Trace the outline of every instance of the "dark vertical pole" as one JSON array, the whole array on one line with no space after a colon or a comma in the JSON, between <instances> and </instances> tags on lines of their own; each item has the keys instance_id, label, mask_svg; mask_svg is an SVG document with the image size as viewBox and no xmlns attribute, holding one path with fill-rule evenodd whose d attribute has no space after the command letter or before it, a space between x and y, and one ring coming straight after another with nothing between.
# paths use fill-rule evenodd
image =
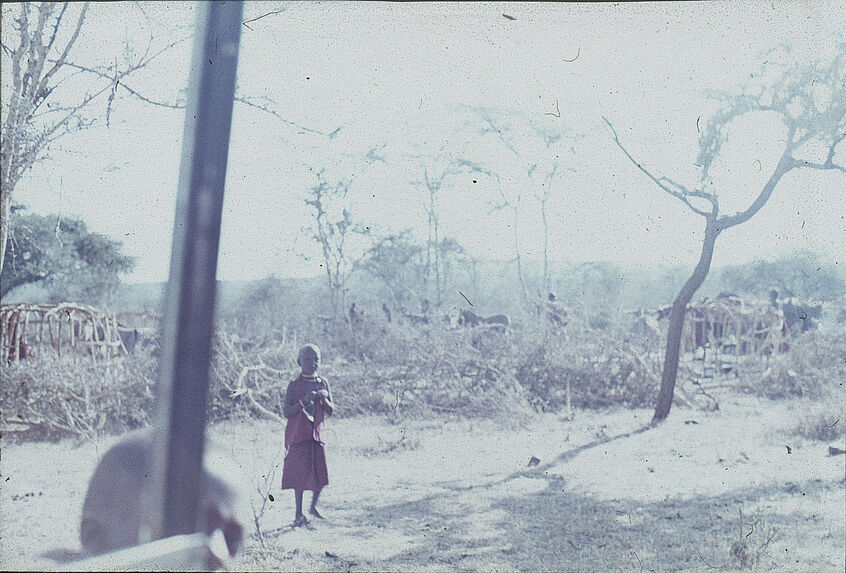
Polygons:
<instances>
[{"instance_id":1,"label":"dark vertical pole","mask_svg":"<svg viewBox=\"0 0 846 573\"><path fill-rule=\"evenodd\" d=\"M218 245L238 57L242 11L242 2L197 2L198 27L191 67L170 270L165 303L165 320L159 384L157 391L157 417L149 488L145 495L145 526L141 533L141 542L195 531L201 478L212 332L214 325Z\"/></svg>"}]
</instances>

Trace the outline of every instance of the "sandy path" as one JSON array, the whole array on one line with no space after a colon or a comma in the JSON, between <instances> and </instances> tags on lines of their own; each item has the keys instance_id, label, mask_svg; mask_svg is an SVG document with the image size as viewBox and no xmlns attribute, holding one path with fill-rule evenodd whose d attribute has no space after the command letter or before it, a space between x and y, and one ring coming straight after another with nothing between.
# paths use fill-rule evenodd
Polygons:
<instances>
[{"instance_id":1,"label":"sandy path","mask_svg":"<svg viewBox=\"0 0 846 573\"><path fill-rule=\"evenodd\" d=\"M728 552L737 535L740 508L748 518L765 517L759 528L776 527L779 533L758 566L779 570L843 571L846 530L846 457L825 455L827 444L792 438L783 429L795 426L796 413L788 403L759 403L751 398L723 402L717 413L677 409L663 426L642 432L651 412L623 410L601 413L579 413L571 422L549 414L511 426L488 421L399 422L393 425L380 418L335 419L326 424L331 483L321 499L327 520L313 523L313 528L292 530L293 494L279 491L280 468L274 476L273 498L261 520L265 548L254 537L232 565L237 569L308 570L420 570L701 569L738 566ZM27 444L8 447L3 451L0 537L0 568L30 569L56 567L54 562L39 556L47 548L78 548L78 521L86 477L111 439L97 443ZM211 431L238 464L254 490L281 459L282 427L266 422L229 422ZM526 467L532 455L540 459L538 466Z\"/></svg>"}]
</instances>

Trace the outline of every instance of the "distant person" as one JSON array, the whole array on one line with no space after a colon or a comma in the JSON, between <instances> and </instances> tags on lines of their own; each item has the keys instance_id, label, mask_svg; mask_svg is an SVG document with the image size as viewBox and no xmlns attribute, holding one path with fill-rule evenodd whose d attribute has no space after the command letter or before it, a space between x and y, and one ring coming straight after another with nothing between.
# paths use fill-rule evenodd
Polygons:
<instances>
[{"instance_id":1,"label":"distant person","mask_svg":"<svg viewBox=\"0 0 846 573\"><path fill-rule=\"evenodd\" d=\"M548 295L548 299L545 312L547 320L552 328L559 333L566 334L566 329L568 322L568 314L565 308L560 305L555 294L551 292Z\"/></svg>"},{"instance_id":2,"label":"distant person","mask_svg":"<svg viewBox=\"0 0 846 573\"><path fill-rule=\"evenodd\" d=\"M360 327L363 320L364 312L356 310L356 304L352 303L349 310L349 323L351 327Z\"/></svg>"},{"instance_id":3,"label":"distant person","mask_svg":"<svg viewBox=\"0 0 846 573\"><path fill-rule=\"evenodd\" d=\"M313 492L310 509L310 515L323 519L317 508L317 501L322 490L328 483L328 474L323 441L320 433L325 416L333 413L334 407L327 382L316 374L320 360L320 350L315 344L307 344L299 350L297 362L301 369L300 375L288 385L284 406L284 415L287 419L285 438L286 455L284 461L282 481L282 489L294 489L296 509L293 528L309 524L302 510L303 494L306 489Z\"/></svg>"},{"instance_id":4,"label":"distant person","mask_svg":"<svg viewBox=\"0 0 846 573\"><path fill-rule=\"evenodd\" d=\"M385 316L387 322L390 323L392 322L392 317L390 308L383 301L382 308L383 312Z\"/></svg>"}]
</instances>

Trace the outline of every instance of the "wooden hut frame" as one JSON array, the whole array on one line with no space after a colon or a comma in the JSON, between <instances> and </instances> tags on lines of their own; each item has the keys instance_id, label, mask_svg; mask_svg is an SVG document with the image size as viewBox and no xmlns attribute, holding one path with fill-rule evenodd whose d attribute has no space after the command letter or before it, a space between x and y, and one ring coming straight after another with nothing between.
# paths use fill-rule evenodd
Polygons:
<instances>
[{"instance_id":1,"label":"wooden hut frame","mask_svg":"<svg viewBox=\"0 0 846 573\"><path fill-rule=\"evenodd\" d=\"M724 297L688 305L682 339L682 352L693 352L700 348L709 349L720 355L769 355L787 349L786 339L789 335L782 309L767 302L742 300L738 297ZM662 329L666 328L666 321L661 321ZM659 317L663 317L659 310Z\"/></svg>"},{"instance_id":2,"label":"wooden hut frame","mask_svg":"<svg viewBox=\"0 0 846 573\"><path fill-rule=\"evenodd\" d=\"M92 306L76 303L44 304L17 303L0 306L0 359L5 363L23 357L22 352L29 348L37 348L42 349L48 344L61 356L71 351L87 350L90 357L96 361L98 355L107 360L118 351L127 352L118 333L118 324L115 315L100 310Z\"/></svg>"}]
</instances>

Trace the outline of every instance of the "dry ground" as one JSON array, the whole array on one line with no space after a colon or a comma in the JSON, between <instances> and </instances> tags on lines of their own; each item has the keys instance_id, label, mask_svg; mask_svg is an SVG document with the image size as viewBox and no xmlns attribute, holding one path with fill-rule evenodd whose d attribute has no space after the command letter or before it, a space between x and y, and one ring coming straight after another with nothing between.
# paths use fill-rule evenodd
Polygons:
<instances>
[{"instance_id":1,"label":"dry ground","mask_svg":"<svg viewBox=\"0 0 846 573\"><path fill-rule=\"evenodd\" d=\"M651 416L647 411L578 412L572 421L550 414L513 422L474 421L449 418L424 423L380 418L329 419L327 433L331 483L321 501L327 520L313 523L313 528L292 530L293 494L279 491L280 469L273 476L273 497L260 521L265 547L253 536L231 566L239 570L462 570L631 570L735 570L742 564L731 552L732 543L742 539L750 556L772 536L755 569L789 571L843 571L846 548L846 456L828 456L828 443L799 437L794 433L803 416L800 405L735 396L721 398L719 411L705 412L676 407L663 425L643 431ZM2 451L0 569L41 569L58 567L44 552L57 556L78 550L78 523L86 480L100 455L115 438L96 441L6 445ZM241 466L255 504L264 480L281 460L282 427L268 422L232 421L210 430ZM832 405L831 420L843 424L843 405ZM526 466L532 456L541 462Z\"/></svg>"}]
</instances>

